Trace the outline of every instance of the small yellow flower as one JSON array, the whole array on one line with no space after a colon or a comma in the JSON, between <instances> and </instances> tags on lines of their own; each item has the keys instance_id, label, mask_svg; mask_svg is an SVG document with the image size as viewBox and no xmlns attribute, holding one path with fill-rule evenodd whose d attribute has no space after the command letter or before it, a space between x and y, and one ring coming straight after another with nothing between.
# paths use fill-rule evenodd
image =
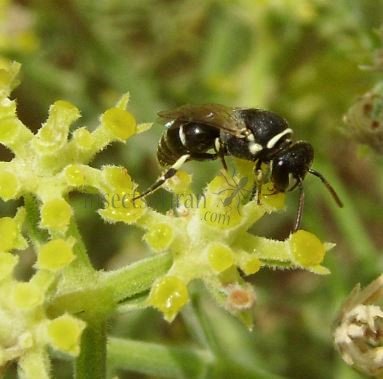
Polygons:
<instances>
[{"instance_id":1,"label":"small yellow flower","mask_svg":"<svg viewBox=\"0 0 383 379\"><path fill-rule=\"evenodd\" d=\"M57 239L48 242L40 248L38 255L37 262L37 268L44 269L52 271L57 271L63 268L72 262L75 258L72 247L72 245L74 244L62 239Z\"/></svg>"},{"instance_id":2,"label":"small yellow flower","mask_svg":"<svg viewBox=\"0 0 383 379\"><path fill-rule=\"evenodd\" d=\"M322 262L325 255L325 247L323 243L313 234L303 230L299 230L290 236L290 242L293 256L297 263L305 267L314 266L318 265Z\"/></svg>"},{"instance_id":3,"label":"small yellow flower","mask_svg":"<svg viewBox=\"0 0 383 379\"><path fill-rule=\"evenodd\" d=\"M73 211L69 204L61 198L50 200L44 203L41 208L41 226L48 229L65 231L69 224Z\"/></svg>"},{"instance_id":4,"label":"small yellow flower","mask_svg":"<svg viewBox=\"0 0 383 379\"><path fill-rule=\"evenodd\" d=\"M256 256L252 254L249 254L245 252L242 252L239 257L239 266L245 275L249 275L254 274L260 270L262 265L260 259Z\"/></svg>"},{"instance_id":5,"label":"small yellow flower","mask_svg":"<svg viewBox=\"0 0 383 379\"><path fill-rule=\"evenodd\" d=\"M127 139L136 133L136 121L133 115L129 112L125 110L118 108L110 108L105 112L101 118L102 125L117 139L123 141Z\"/></svg>"},{"instance_id":6,"label":"small yellow flower","mask_svg":"<svg viewBox=\"0 0 383 379\"><path fill-rule=\"evenodd\" d=\"M44 295L39 287L31 283L25 282L26 283L20 282L13 286L12 293L12 299L15 307L21 309L25 309L25 310L34 308L42 304L44 300Z\"/></svg>"},{"instance_id":7,"label":"small yellow flower","mask_svg":"<svg viewBox=\"0 0 383 379\"><path fill-rule=\"evenodd\" d=\"M5 169L4 170L0 169L0 196L3 200L7 201L16 198L20 189L20 184L18 179L16 175L13 173Z\"/></svg>"},{"instance_id":8,"label":"small yellow flower","mask_svg":"<svg viewBox=\"0 0 383 379\"><path fill-rule=\"evenodd\" d=\"M207 254L209 263L215 272L219 273L231 267L234 263L234 253L227 245L217 242L215 242L210 244L207 248Z\"/></svg>"},{"instance_id":9,"label":"small yellow flower","mask_svg":"<svg viewBox=\"0 0 383 379\"><path fill-rule=\"evenodd\" d=\"M15 255L10 254L12 253L0 253L0 281L11 275L12 272L18 261L18 257Z\"/></svg>"},{"instance_id":10,"label":"small yellow flower","mask_svg":"<svg viewBox=\"0 0 383 379\"><path fill-rule=\"evenodd\" d=\"M149 298L150 304L161 311L168 322L172 321L182 307L188 302L189 298L187 288L183 281L179 278L174 276L165 276L157 281L153 286Z\"/></svg>"},{"instance_id":11,"label":"small yellow flower","mask_svg":"<svg viewBox=\"0 0 383 379\"><path fill-rule=\"evenodd\" d=\"M76 129L73 133L73 137L72 135L73 140L79 148L81 150L87 151L92 149L94 146L95 141L93 136L88 129L87 129L83 127Z\"/></svg>"},{"instance_id":12,"label":"small yellow flower","mask_svg":"<svg viewBox=\"0 0 383 379\"><path fill-rule=\"evenodd\" d=\"M170 245L174 239L175 235L174 236L174 231L171 225L164 223L154 225L144 236L144 239L149 246L153 251L158 252L165 251Z\"/></svg>"},{"instance_id":13,"label":"small yellow flower","mask_svg":"<svg viewBox=\"0 0 383 379\"><path fill-rule=\"evenodd\" d=\"M82 333L85 327L85 323L83 321L76 318L68 314L65 314L61 316L48 322L47 329L48 340L53 347L58 350L69 354L73 356L77 356L80 351L80 341Z\"/></svg>"},{"instance_id":14,"label":"small yellow flower","mask_svg":"<svg viewBox=\"0 0 383 379\"><path fill-rule=\"evenodd\" d=\"M2 217L4 218L0 218L0 251L8 251L14 248L16 243L19 232L19 229L17 223L13 218L7 217Z\"/></svg>"}]
</instances>

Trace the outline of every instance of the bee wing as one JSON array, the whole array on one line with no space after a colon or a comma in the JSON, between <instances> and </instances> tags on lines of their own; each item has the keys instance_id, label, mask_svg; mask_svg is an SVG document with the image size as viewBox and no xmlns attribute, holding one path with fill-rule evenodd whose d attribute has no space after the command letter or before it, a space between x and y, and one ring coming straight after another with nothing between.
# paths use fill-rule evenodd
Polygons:
<instances>
[{"instance_id":1,"label":"bee wing","mask_svg":"<svg viewBox=\"0 0 383 379\"><path fill-rule=\"evenodd\" d=\"M244 122L239 116L236 108L232 108L217 104L193 105L188 104L179 107L172 110L164 111L158 113L160 118L169 122L173 121L184 122L193 122L205 124L216 128L222 130L239 138L243 138L247 137L244 133L246 126Z\"/></svg>"}]
</instances>

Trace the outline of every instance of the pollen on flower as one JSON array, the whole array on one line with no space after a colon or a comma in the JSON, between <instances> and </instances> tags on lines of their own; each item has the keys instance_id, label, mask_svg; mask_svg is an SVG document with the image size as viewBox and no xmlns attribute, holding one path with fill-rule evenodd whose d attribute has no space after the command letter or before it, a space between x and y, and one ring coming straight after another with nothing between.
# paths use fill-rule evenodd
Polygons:
<instances>
[{"instance_id":1,"label":"pollen on flower","mask_svg":"<svg viewBox=\"0 0 383 379\"><path fill-rule=\"evenodd\" d=\"M218 273L222 272L230 267L234 265L234 254L232 250L226 245L218 242L212 242L207 248L207 254L209 263L213 270Z\"/></svg>"},{"instance_id":2,"label":"pollen on flower","mask_svg":"<svg viewBox=\"0 0 383 379\"><path fill-rule=\"evenodd\" d=\"M172 321L182 307L188 302L189 298L188 292L187 288L185 284L180 278L173 276L165 276L157 281L153 286L149 298L150 304L162 312L164 316L167 321Z\"/></svg>"},{"instance_id":3,"label":"pollen on flower","mask_svg":"<svg viewBox=\"0 0 383 379\"><path fill-rule=\"evenodd\" d=\"M7 217L2 217L4 218L0 218L0 237L1 235L0 244L0 251L7 251L13 249L15 246L19 232L19 229L17 223L13 218Z\"/></svg>"},{"instance_id":4,"label":"pollen on flower","mask_svg":"<svg viewBox=\"0 0 383 379\"><path fill-rule=\"evenodd\" d=\"M13 303L17 308L26 310L29 309L34 308L38 306L43 302L44 298L43 294L38 286L28 282L18 282L13 286L12 291L12 299Z\"/></svg>"},{"instance_id":5,"label":"pollen on flower","mask_svg":"<svg viewBox=\"0 0 383 379\"><path fill-rule=\"evenodd\" d=\"M47 201L43 204L41 208L41 225L48 229L65 230L70 223L70 219L72 215L72 209L68 203L62 198L58 198Z\"/></svg>"},{"instance_id":6,"label":"pollen on flower","mask_svg":"<svg viewBox=\"0 0 383 379\"><path fill-rule=\"evenodd\" d=\"M156 224L145 234L143 238L153 251L158 252L164 251L169 247L172 242L174 238L174 232L172 226L168 224L164 223L159 223L161 224Z\"/></svg>"},{"instance_id":7,"label":"pollen on flower","mask_svg":"<svg viewBox=\"0 0 383 379\"><path fill-rule=\"evenodd\" d=\"M8 201L8 200L16 198L18 193L20 189L20 184L18 179L15 174L12 173L3 169L0 169L0 196L3 200Z\"/></svg>"},{"instance_id":8,"label":"pollen on flower","mask_svg":"<svg viewBox=\"0 0 383 379\"><path fill-rule=\"evenodd\" d=\"M304 230L299 230L290 236L290 243L292 254L297 263L304 267L319 265L323 261L325 254L325 247L323 243L313 234Z\"/></svg>"},{"instance_id":9,"label":"pollen on flower","mask_svg":"<svg viewBox=\"0 0 383 379\"><path fill-rule=\"evenodd\" d=\"M102 125L113 134L114 137L120 140L126 140L131 136L136 133L136 127L137 129L136 121L133 115L129 112L119 108L115 107L107 110L101 117Z\"/></svg>"},{"instance_id":10,"label":"pollen on flower","mask_svg":"<svg viewBox=\"0 0 383 379\"><path fill-rule=\"evenodd\" d=\"M41 269L46 269L51 271L55 271L59 270L63 268L72 262L75 258L72 247L72 243L62 239L57 239L48 242L40 248L37 259L37 267Z\"/></svg>"},{"instance_id":11,"label":"pollen on flower","mask_svg":"<svg viewBox=\"0 0 383 379\"><path fill-rule=\"evenodd\" d=\"M80 353L80 341L82 333L85 327L85 323L83 321L76 318L68 314L63 315L50 321L47 326L47 331L48 339L53 348L71 355L76 356Z\"/></svg>"}]
</instances>

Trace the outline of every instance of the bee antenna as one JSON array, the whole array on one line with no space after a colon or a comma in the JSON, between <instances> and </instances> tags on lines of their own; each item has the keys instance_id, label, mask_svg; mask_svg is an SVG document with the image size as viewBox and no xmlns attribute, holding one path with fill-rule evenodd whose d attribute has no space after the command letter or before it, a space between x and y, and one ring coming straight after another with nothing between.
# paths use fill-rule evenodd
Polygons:
<instances>
[{"instance_id":1,"label":"bee antenna","mask_svg":"<svg viewBox=\"0 0 383 379\"><path fill-rule=\"evenodd\" d=\"M315 170L311 169L307 170L313 175L319 178L326 187L339 207L343 208L343 204L336 192L335 190L325 178L322 174Z\"/></svg>"}]
</instances>

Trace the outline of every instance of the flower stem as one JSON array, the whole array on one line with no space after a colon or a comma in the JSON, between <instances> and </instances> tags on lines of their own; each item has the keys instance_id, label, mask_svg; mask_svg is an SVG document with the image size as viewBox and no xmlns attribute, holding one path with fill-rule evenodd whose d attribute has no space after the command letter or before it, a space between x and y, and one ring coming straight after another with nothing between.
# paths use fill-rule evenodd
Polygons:
<instances>
[{"instance_id":1,"label":"flower stem","mask_svg":"<svg viewBox=\"0 0 383 379\"><path fill-rule=\"evenodd\" d=\"M168 347L159 344L115 338L108 339L108 359L111 365L116 369L125 369L156 377L161 377L183 379L191 379L203 377L214 360L208 351L187 348L173 347Z\"/></svg>"},{"instance_id":2,"label":"flower stem","mask_svg":"<svg viewBox=\"0 0 383 379\"><path fill-rule=\"evenodd\" d=\"M93 314L93 319L87 320L87 326L83 333L81 343L81 352L75 362L75 379L106 379L106 324L103 318L101 319L95 319Z\"/></svg>"},{"instance_id":3,"label":"flower stem","mask_svg":"<svg viewBox=\"0 0 383 379\"><path fill-rule=\"evenodd\" d=\"M84 287L58 296L53 299L48 309L50 315L55 316L67 312L74 314L81 312L88 311L92 313L98 310L98 312L108 313L113 310L114 306L125 300L149 289L156 278L166 273L171 265L172 259L171 254L161 254L141 260L137 262L115 271L98 275L96 279L90 283L88 287Z\"/></svg>"},{"instance_id":4,"label":"flower stem","mask_svg":"<svg viewBox=\"0 0 383 379\"><path fill-rule=\"evenodd\" d=\"M39 228L40 214L38 202L36 198L30 194L24 194L24 206L26 210L26 222L28 233L31 239L35 242L42 243L48 241L48 235L47 231Z\"/></svg>"}]
</instances>

